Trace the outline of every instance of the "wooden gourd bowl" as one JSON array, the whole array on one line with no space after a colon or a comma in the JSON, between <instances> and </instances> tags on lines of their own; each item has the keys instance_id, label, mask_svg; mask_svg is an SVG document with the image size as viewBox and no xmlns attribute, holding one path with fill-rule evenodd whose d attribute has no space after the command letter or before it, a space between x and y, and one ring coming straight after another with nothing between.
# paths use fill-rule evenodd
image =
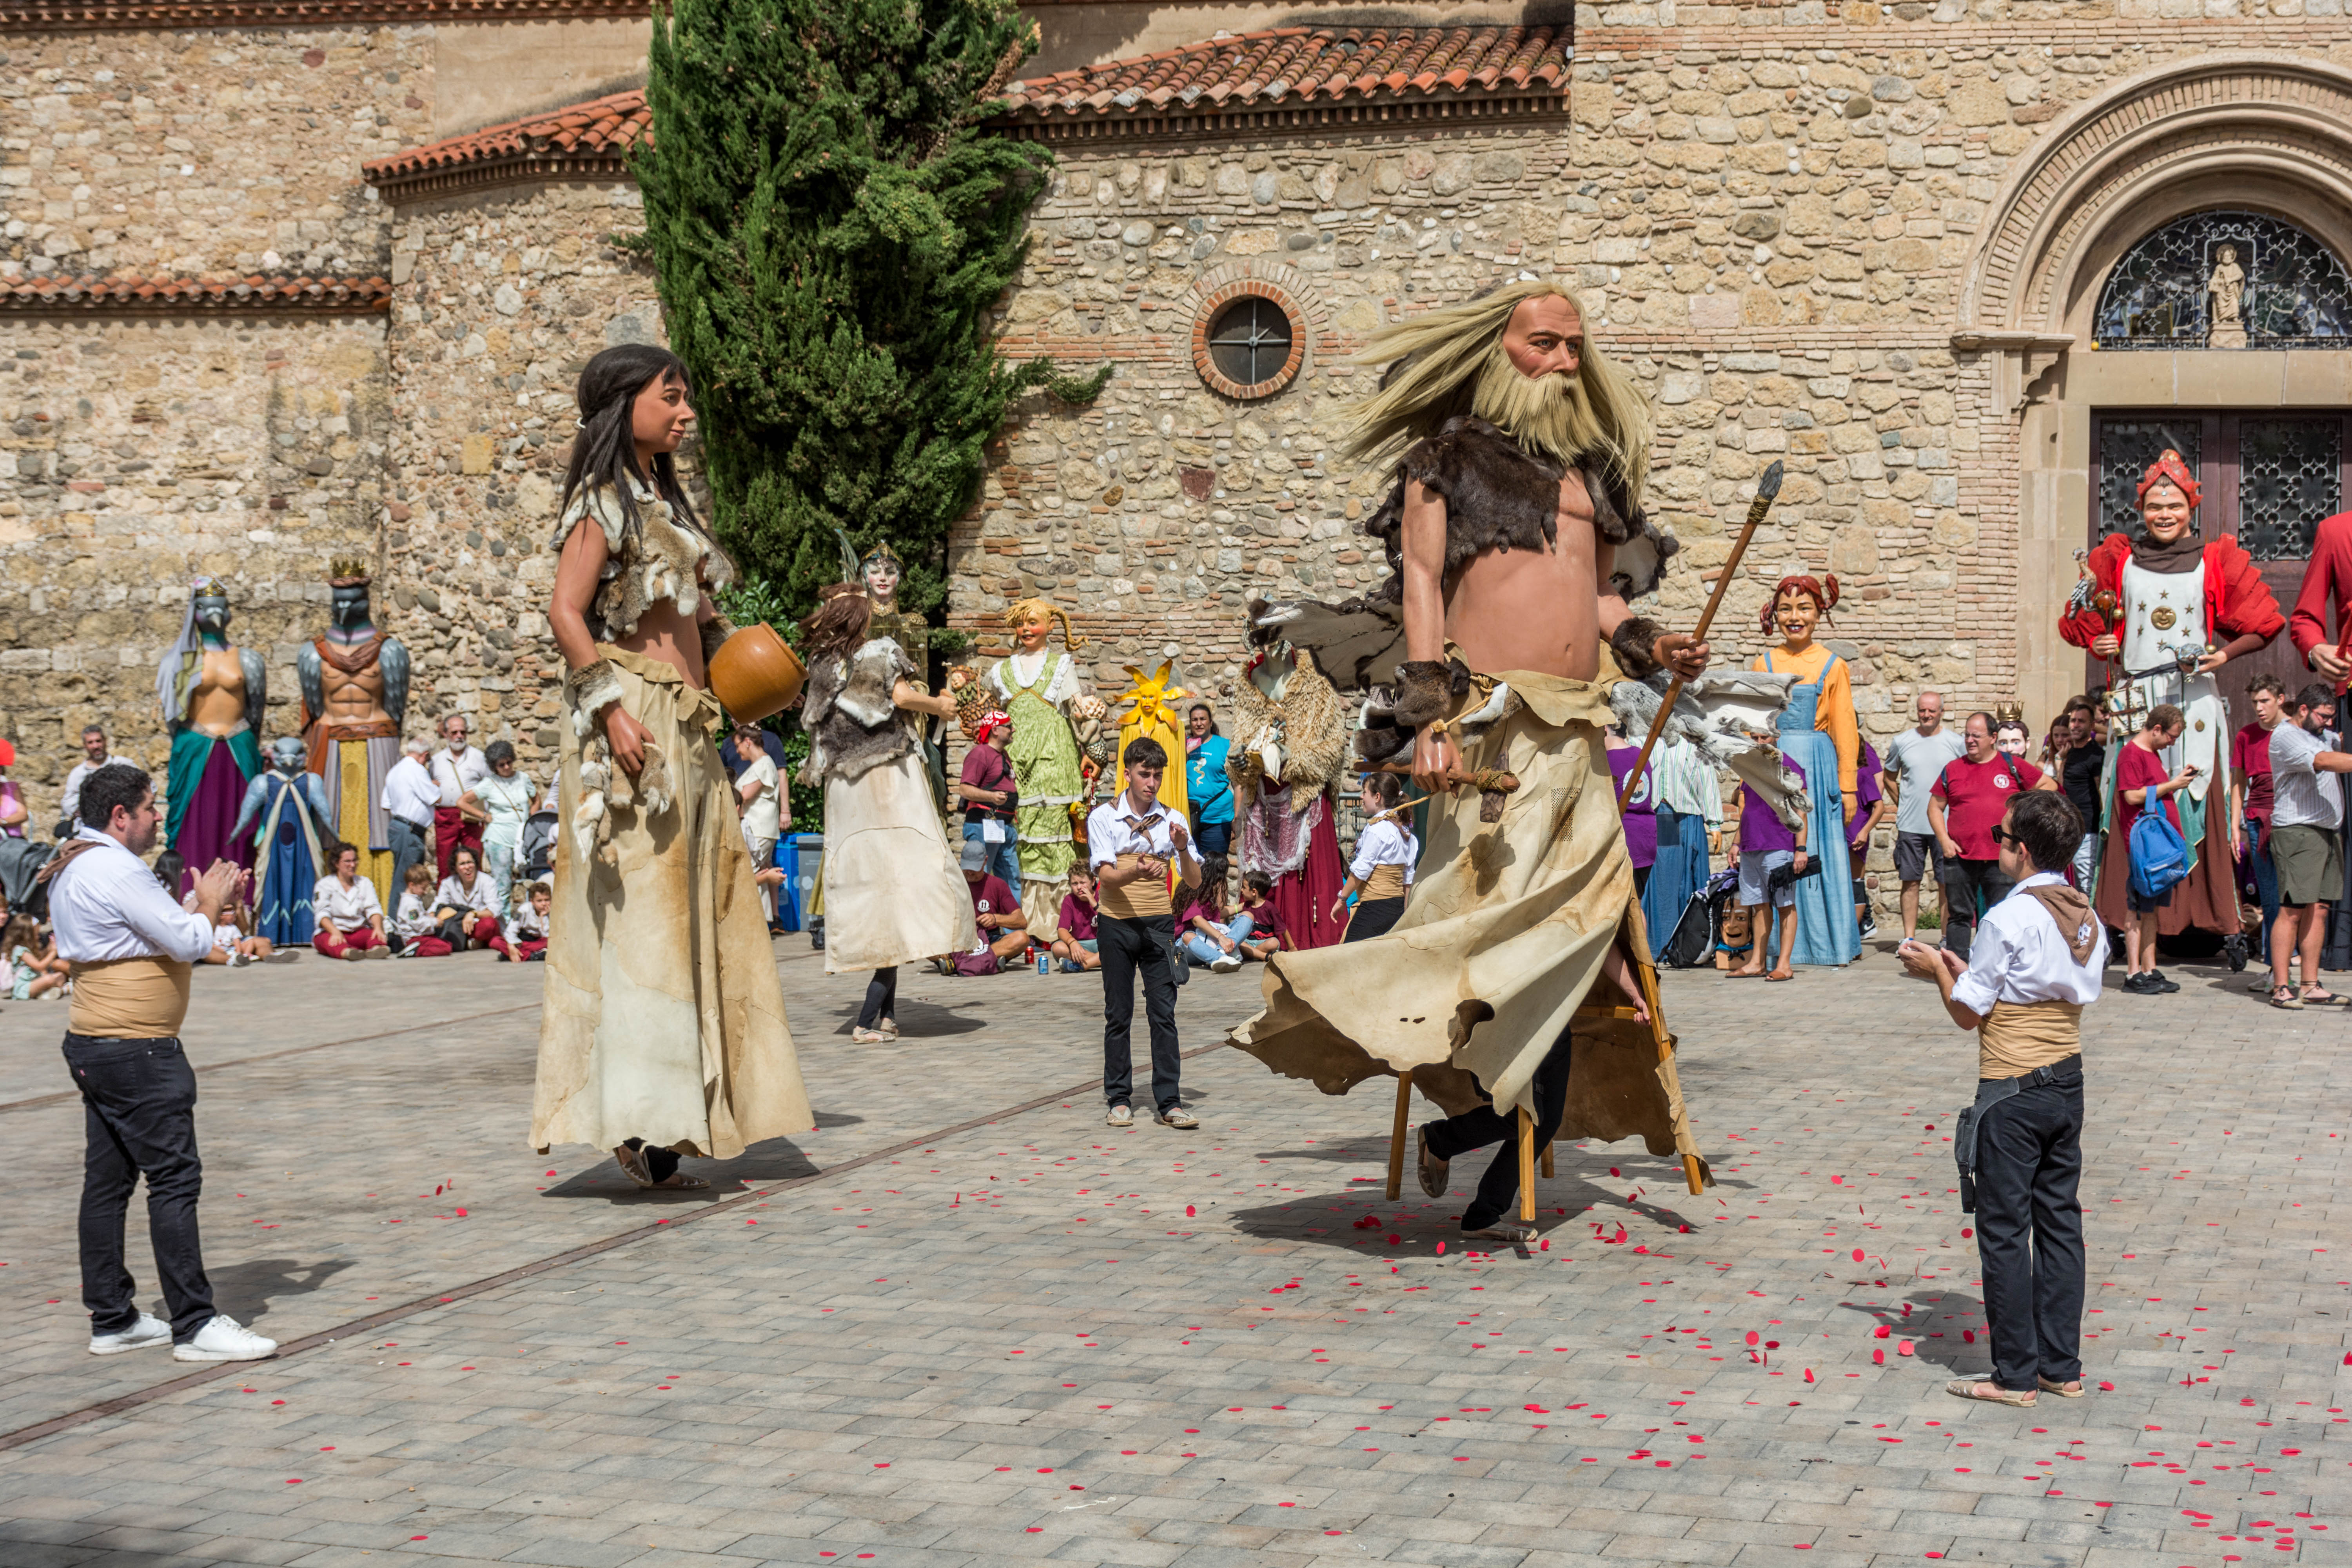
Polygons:
<instances>
[{"instance_id":1,"label":"wooden gourd bowl","mask_svg":"<svg viewBox=\"0 0 2352 1568\"><path fill-rule=\"evenodd\" d=\"M756 724L783 710L800 695L806 672L798 658L772 627L764 623L741 628L725 641L709 660L708 675L710 689L738 724Z\"/></svg>"}]
</instances>

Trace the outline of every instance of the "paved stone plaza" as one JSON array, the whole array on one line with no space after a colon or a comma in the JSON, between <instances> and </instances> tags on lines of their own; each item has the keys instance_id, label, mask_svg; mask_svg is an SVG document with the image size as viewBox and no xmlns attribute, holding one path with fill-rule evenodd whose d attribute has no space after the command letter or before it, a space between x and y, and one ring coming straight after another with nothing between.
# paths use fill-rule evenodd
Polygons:
<instances>
[{"instance_id":1,"label":"paved stone plaza","mask_svg":"<svg viewBox=\"0 0 2352 1568\"><path fill-rule=\"evenodd\" d=\"M830 978L797 937L778 949L820 1131L714 1169L715 1198L640 1194L591 1150L526 1148L540 971L467 959L201 973L187 1041L201 1072L207 1257L223 1308L289 1345L276 1363L190 1370L157 1352L89 1358L72 1247L82 1120L57 1053L62 1007L0 1009L0 1108L13 1179L0 1255L0 1567L362 1563L377 1557L587 1568L854 1564L1406 1563L1556 1568L1589 1563L2180 1564L2352 1562L2352 1210L2339 1198L2352 1104L2352 1016L2270 1011L2222 971L2176 967L2179 995L2103 1001L2089 1036L2090 1397L2020 1411L1951 1401L1940 1381L1986 1365L1975 1264L1946 1141L1973 1070L1973 1047L1884 953L1780 987L1669 975L1686 1097L1720 1184L1700 1199L1635 1144L1562 1148L1541 1194L1545 1240L1526 1254L1465 1252L1452 1224L1476 1163L1447 1205L1382 1201L1388 1085L1330 1100L1214 1044L1255 1004L1257 972L1195 978L1181 998L1199 1132L1101 1125L1097 984L1089 977L902 981L902 1042L866 1049L847 1039L859 983ZM152 1297L154 1277L134 1207L132 1268Z\"/></svg>"}]
</instances>

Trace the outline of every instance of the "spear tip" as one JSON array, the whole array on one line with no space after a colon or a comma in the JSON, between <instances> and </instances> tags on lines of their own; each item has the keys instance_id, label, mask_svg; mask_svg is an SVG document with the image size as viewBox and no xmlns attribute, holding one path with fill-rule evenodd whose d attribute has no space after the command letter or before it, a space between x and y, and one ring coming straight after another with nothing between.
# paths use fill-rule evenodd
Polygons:
<instances>
[{"instance_id":1,"label":"spear tip","mask_svg":"<svg viewBox=\"0 0 2352 1568\"><path fill-rule=\"evenodd\" d=\"M1767 468L1758 483L1757 499L1769 501L1776 498L1781 487L1783 477L1783 463L1776 458Z\"/></svg>"}]
</instances>

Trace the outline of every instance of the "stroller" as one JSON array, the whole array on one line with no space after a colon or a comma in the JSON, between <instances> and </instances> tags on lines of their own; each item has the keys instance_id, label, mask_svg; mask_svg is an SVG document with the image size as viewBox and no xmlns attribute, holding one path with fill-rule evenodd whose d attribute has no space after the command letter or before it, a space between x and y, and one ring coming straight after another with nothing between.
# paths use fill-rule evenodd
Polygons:
<instances>
[{"instance_id":1,"label":"stroller","mask_svg":"<svg viewBox=\"0 0 2352 1568\"><path fill-rule=\"evenodd\" d=\"M1712 875L1688 900L1657 958L1660 965L1669 968L1689 968L1710 964L1722 938L1725 918L1736 893L1738 876L1736 869L1727 868Z\"/></svg>"},{"instance_id":2,"label":"stroller","mask_svg":"<svg viewBox=\"0 0 2352 1568\"><path fill-rule=\"evenodd\" d=\"M558 816L555 811L537 811L526 817L517 849L517 863L524 880L536 880L550 876Z\"/></svg>"}]
</instances>

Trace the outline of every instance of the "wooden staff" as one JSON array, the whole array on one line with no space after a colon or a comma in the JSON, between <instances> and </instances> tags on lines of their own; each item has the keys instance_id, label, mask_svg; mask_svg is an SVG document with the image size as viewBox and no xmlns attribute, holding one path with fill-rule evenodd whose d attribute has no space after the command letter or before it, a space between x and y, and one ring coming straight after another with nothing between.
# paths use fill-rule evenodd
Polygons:
<instances>
[{"instance_id":1,"label":"wooden staff","mask_svg":"<svg viewBox=\"0 0 2352 1568\"><path fill-rule=\"evenodd\" d=\"M1441 787L1449 789L1472 788L1480 791L1479 820L1486 825L1501 821L1509 797L1520 788L1520 782L1515 773L1496 769L1467 770L1450 767L1443 776ZM1412 770L1409 763L1391 763L1360 770L1367 773L1391 773L1411 776Z\"/></svg>"},{"instance_id":2,"label":"wooden staff","mask_svg":"<svg viewBox=\"0 0 2352 1568\"><path fill-rule=\"evenodd\" d=\"M1783 479L1783 465L1776 459L1764 472L1734 546L1725 563L1693 637L1694 643L1703 643L1754 533L1771 508ZM1675 675L1665 693L1663 702L1617 800L1621 814L1641 779L1650 757L1659 741L1685 683L1683 676Z\"/></svg>"}]
</instances>

